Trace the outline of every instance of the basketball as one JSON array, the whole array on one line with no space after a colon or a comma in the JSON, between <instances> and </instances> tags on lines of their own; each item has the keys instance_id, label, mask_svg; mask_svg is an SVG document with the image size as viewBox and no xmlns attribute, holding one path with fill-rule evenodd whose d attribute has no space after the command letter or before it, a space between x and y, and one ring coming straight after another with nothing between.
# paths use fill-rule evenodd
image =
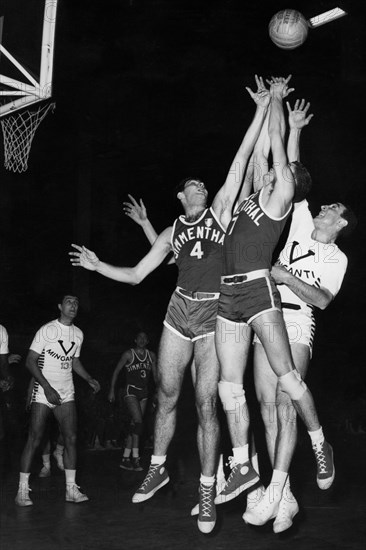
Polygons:
<instances>
[{"instance_id":1,"label":"basketball","mask_svg":"<svg viewBox=\"0 0 366 550\"><path fill-rule=\"evenodd\" d=\"M308 22L302 14L296 10L290 9L286 9L276 13L269 22L269 35L274 44L283 49L293 49L304 43L307 37L308 31Z\"/></svg>"}]
</instances>

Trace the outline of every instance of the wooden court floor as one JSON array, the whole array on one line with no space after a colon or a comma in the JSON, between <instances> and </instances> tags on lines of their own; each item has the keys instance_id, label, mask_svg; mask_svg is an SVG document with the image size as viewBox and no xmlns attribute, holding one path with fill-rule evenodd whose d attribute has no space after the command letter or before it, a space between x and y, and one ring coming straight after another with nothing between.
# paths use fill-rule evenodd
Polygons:
<instances>
[{"instance_id":1,"label":"wooden court floor","mask_svg":"<svg viewBox=\"0 0 366 550\"><path fill-rule=\"evenodd\" d=\"M340 437L334 446L336 461L336 479L330 491L319 491L315 481L315 467L311 453L304 444L298 449L295 457L292 477L294 490L301 509L292 528L281 535L273 534L271 522L260 529L243 524L242 516L246 502L245 493L230 503L218 507L218 522L212 534L204 535L199 532L194 518L190 517L190 509L196 502L199 467L194 445L184 451L183 459L170 464L171 482L151 499L142 505L132 505L131 500L132 494L144 476L144 472L126 472L119 468L121 450L97 451L80 451L78 481L91 500L87 503L73 504L64 502L64 475L53 466L52 477L44 479L37 478L37 462L31 480L33 507L19 509L14 503L18 480L17 465L19 458L13 454L1 487L1 523L0 550L41 550L176 549L181 550L206 549L217 550L232 549L269 550L365 550L366 477L364 464L366 435ZM143 457L145 472L149 461L149 456L146 452Z\"/></svg>"}]
</instances>

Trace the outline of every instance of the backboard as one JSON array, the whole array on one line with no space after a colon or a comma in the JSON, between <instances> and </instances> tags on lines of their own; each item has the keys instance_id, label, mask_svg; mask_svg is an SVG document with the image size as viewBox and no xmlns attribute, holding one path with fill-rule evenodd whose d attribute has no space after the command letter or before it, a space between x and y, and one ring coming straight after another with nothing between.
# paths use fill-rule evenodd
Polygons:
<instances>
[{"instance_id":1,"label":"backboard","mask_svg":"<svg viewBox=\"0 0 366 550\"><path fill-rule=\"evenodd\" d=\"M5 29L6 22L2 16L0 19L0 121L3 133L4 145L5 167L10 170L17 172L22 172L26 170L31 145L36 129L47 113L55 105L48 101L52 96L53 65L57 4L57 0L44 0L43 21L41 21L42 34L41 47L38 56L38 71L34 72L28 68L27 62L21 62L14 51L9 51L4 43ZM17 26L11 32L11 36L17 37ZM18 32L18 45L22 38L19 25ZM35 107L29 108L35 104L40 104ZM29 26L32 32L33 27Z\"/></svg>"}]
</instances>

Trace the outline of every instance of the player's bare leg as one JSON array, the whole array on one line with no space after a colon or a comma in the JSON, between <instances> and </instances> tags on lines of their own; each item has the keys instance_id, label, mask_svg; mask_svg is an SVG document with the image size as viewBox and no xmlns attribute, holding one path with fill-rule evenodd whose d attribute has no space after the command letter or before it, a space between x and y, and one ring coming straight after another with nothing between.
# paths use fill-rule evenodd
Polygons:
<instances>
[{"instance_id":1,"label":"player's bare leg","mask_svg":"<svg viewBox=\"0 0 366 550\"><path fill-rule=\"evenodd\" d=\"M185 370L191 358L193 351L193 345L191 341L182 338L164 326L159 348L157 371L157 398L158 402L154 430L154 446L151 464L147 476L133 497L132 502L137 503L142 502L152 497L156 491L169 482L169 476L165 466L167 450L175 431L176 423L177 406Z\"/></svg>"},{"instance_id":2,"label":"player's bare leg","mask_svg":"<svg viewBox=\"0 0 366 550\"><path fill-rule=\"evenodd\" d=\"M15 501L18 506L29 506L33 504L29 496L29 479L32 460L36 451L42 440L48 418L51 411L48 406L38 403L32 403L31 410L31 415L29 432L26 444L23 451L20 462L20 472L18 492Z\"/></svg>"},{"instance_id":3,"label":"player's bare leg","mask_svg":"<svg viewBox=\"0 0 366 550\"><path fill-rule=\"evenodd\" d=\"M231 473L224 487L214 501L218 504L223 503L235 498L242 492L256 483L260 479L249 461L249 443L248 439L249 423L249 413L245 397L243 385L244 374L251 341L252 332L248 325L228 322L218 317L216 327L216 347L220 365L219 395L225 412L233 449L233 455L230 459Z\"/></svg>"},{"instance_id":4,"label":"player's bare leg","mask_svg":"<svg viewBox=\"0 0 366 550\"><path fill-rule=\"evenodd\" d=\"M66 483L66 501L69 502L80 503L89 500L87 496L80 492L75 480L76 476L76 468L77 454L76 450L77 428L77 419L76 406L74 401L68 401L70 402L63 403L54 409L54 415L59 423L61 432L63 436L65 448L64 455L64 463Z\"/></svg>"},{"instance_id":5,"label":"player's bare leg","mask_svg":"<svg viewBox=\"0 0 366 550\"><path fill-rule=\"evenodd\" d=\"M304 422L313 441L314 437L322 437L321 450L324 444L328 449L328 445L324 440L311 393L296 370L292 355L282 314L276 310L261 315L254 320L252 325L264 348L271 368L278 378L277 398L282 401L282 412L287 403L286 397L281 395L282 392L286 393ZM278 514L279 506L288 476L288 470L292 454L291 447L287 450L284 445L279 456L275 461L271 482L259 504L255 508L246 511L243 517L245 521L257 525L262 525ZM334 476L334 467L331 455L329 465L330 472L329 477L332 483ZM293 441L289 444L293 446L296 432L292 430L285 433ZM279 429L283 428L279 425Z\"/></svg>"},{"instance_id":6,"label":"player's bare leg","mask_svg":"<svg viewBox=\"0 0 366 550\"><path fill-rule=\"evenodd\" d=\"M198 420L197 440L201 466L201 472L199 492L200 500L198 510L198 527L202 533L210 533L214 528L216 521L216 514L214 502L216 491L215 476L217 465L219 437L219 425L217 417L217 391L219 376L219 365L215 348L214 334L199 339L195 343L194 355L195 359L195 372L194 381L196 405Z\"/></svg>"}]
</instances>

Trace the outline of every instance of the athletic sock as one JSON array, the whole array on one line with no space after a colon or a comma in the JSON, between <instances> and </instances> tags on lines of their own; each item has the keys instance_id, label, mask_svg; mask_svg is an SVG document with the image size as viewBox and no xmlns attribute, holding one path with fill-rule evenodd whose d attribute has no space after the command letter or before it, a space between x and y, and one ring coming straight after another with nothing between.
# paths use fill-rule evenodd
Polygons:
<instances>
[{"instance_id":1,"label":"athletic sock","mask_svg":"<svg viewBox=\"0 0 366 550\"><path fill-rule=\"evenodd\" d=\"M125 448L123 454L123 458L130 458L131 454L131 449L129 448Z\"/></svg>"},{"instance_id":2,"label":"athletic sock","mask_svg":"<svg viewBox=\"0 0 366 550\"><path fill-rule=\"evenodd\" d=\"M76 470L66 469L65 470L65 474L66 484L75 484Z\"/></svg>"},{"instance_id":3,"label":"athletic sock","mask_svg":"<svg viewBox=\"0 0 366 550\"><path fill-rule=\"evenodd\" d=\"M313 445L324 442L325 438L324 437L323 431L321 426L318 430L310 431L308 431L309 435L310 435L311 441Z\"/></svg>"},{"instance_id":4,"label":"athletic sock","mask_svg":"<svg viewBox=\"0 0 366 550\"><path fill-rule=\"evenodd\" d=\"M29 479L30 473L28 473L20 472L19 477L19 483L24 483L28 484L29 483Z\"/></svg>"},{"instance_id":5,"label":"athletic sock","mask_svg":"<svg viewBox=\"0 0 366 550\"><path fill-rule=\"evenodd\" d=\"M165 463L167 455L152 455L151 458L151 464L154 465L161 465Z\"/></svg>"},{"instance_id":6,"label":"athletic sock","mask_svg":"<svg viewBox=\"0 0 366 550\"><path fill-rule=\"evenodd\" d=\"M247 444L241 447L233 448L233 456L236 463L241 464L242 464L248 461L249 455L249 445Z\"/></svg>"},{"instance_id":7,"label":"athletic sock","mask_svg":"<svg viewBox=\"0 0 366 550\"><path fill-rule=\"evenodd\" d=\"M212 486L215 482L215 475L211 476L206 476L201 473L200 478L200 483L201 483L208 486Z\"/></svg>"},{"instance_id":8,"label":"athletic sock","mask_svg":"<svg viewBox=\"0 0 366 550\"><path fill-rule=\"evenodd\" d=\"M137 448L132 448L132 457L134 458L138 458L139 456L139 449Z\"/></svg>"}]
</instances>

